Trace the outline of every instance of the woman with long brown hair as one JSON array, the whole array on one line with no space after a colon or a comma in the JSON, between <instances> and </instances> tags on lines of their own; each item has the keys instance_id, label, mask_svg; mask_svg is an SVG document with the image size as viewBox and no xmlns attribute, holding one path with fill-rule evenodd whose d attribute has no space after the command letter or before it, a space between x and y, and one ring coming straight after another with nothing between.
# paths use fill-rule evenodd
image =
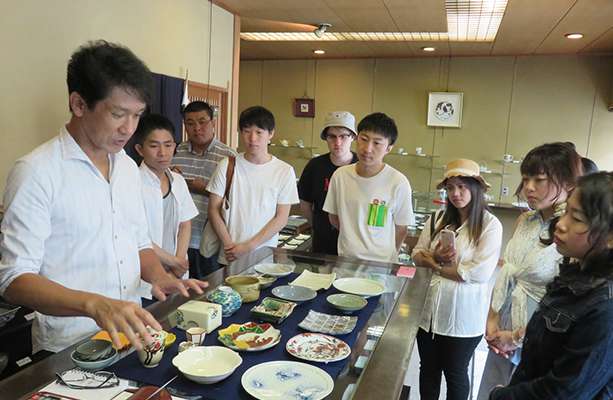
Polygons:
<instances>
[{"instance_id":1,"label":"woman with long brown hair","mask_svg":"<svg viewBox=\"0 0 613 400\"><path fill-rule=\"evenodd\" d=\"M447 400L466 400L469 392L468 363L485 330L485 324L489 303L489 283L498 261L502 239L502 227L498 219L487 210L484 194L490 185L480 175L479 165L472 160L458 159L447 164L445 175L437 187L446 189L448 200L446 211L433 214L426 225L412 254L416 265L431 268L434 273L431 282L417 339L420 361L420 399L425 400L438 400L442 374L446 374Z\"/></svg>"},{"instance_id":2,"label":"woman with long brown hair","mask_svg":"<svg viewBox=\"0 0 613 400\"><path fill-rule=\"evenodd\" d=\"M524 158L520 167L522 180L515 193L527 201L531 210L520 215L515 225L515 230L506 247L503 257L504 262L493 291L486 329L486 339L490 348L479 390L478 400L487 399L492 388L501 384L507 384L521 356L521 342L527 322L545 293L546 285L558 274L558 265L562 258L553 243L553 229L559 217L564 211L567 199L582 171L581 158L572 145L558 142L545 144L533 148Z\"/></svg>"}]
</instances>

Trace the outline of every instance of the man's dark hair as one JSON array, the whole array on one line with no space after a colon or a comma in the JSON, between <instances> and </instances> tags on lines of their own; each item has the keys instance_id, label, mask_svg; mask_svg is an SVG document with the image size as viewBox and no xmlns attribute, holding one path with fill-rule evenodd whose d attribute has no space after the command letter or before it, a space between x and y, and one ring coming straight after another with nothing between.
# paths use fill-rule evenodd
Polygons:
<instances>
[{"instance_id":1,"label":"man's dark hair","mask_svg":"<svg viewBox=\"0 0 613 400\"><path fill-rule=\"evenodd\" d=\"M366 116L360 122L357 127L358 134L364 131L368 131L380 134L389 140L389 145L393 145L397 139L398 135L398 131L395 122L392 118L381 112L377 112Z\"/></svg>"},{"instance_id":2,"label":"man's dark hair","mask_svg":"<svg viewBox=\"0 0 613 400\"><path fill-rule=\"evenodd\" d=\"M97 102L107 97L113 88L121 87L136 95L144 103L149 104L152 98L153 78L147 66L127 48L120 45L101 40L88 43L80 47L72 54L67 67L67 84L69 94L76 92L84 99L88 108L92 109Z\"/></svg>"},{"instance_id":3,"label":"man's dark hair","mask_svg":"<svg viewBox=\"0 0 613 400\"><path fill-rule=\"evenodd\" d=\"M193 101L188 104L182 111L183 117L185 119L187 113L197 112L204 111L208 114L209 118L212 120L214 116L214 111L212 107L207 103L203 101Z\"/></svg>"},{"instance_id":4,"label":"man's dark hair","mask_svg":"<svg viewBox=\"0 0 613 400\"><path fill-rule=\"evenodd\" d=\"M274 115L267 109L261 106L254 106L246 109L240 114L239 121L239 129L241 130L255 125L256 126L261 129L267 130L271 133L275 128L275 122Z\"/></svg>"},{"instance_id":5,"label":"man's dark hair","mask_svg":"<svg viewBox=\"0 0 613 400\"><path fill-rule=\"evenodd\" d=\"M143 145L150 133L155 130L160 129L169 131L174 141L175 133L175 129L171 121L166 117L162 115L158 114L149 114L144 116L140 119L139 123L134 135L134 143L138 144Z\"/></svg>"},{"instance_id":6,"label":"man's dark hair","mask_svg":"<svg viewBox=\"0 0 613 400\"><path fill-rule=\"evenodd\" d=\"M582 165L583 169L583 174L586 175L594 173L599 172L599 169L596 163L592 160L586 157L582 157L581 160Z\"/></svg>"}]
</instances>

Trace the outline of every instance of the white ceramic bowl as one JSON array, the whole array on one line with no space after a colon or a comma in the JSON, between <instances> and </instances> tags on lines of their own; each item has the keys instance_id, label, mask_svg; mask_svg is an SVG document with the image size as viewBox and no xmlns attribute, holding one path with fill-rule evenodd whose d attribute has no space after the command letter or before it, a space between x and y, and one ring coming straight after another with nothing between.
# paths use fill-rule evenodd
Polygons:
<instances>
[{"instance_id":1,"label":"white ceramic bowl","mask_svg":"<svg viewBox=\"0 0 613 400\"><path fill-rule=\"evenodd\" d=\"M205 384L210 384L218 382L230 376L238 366L242 363L242 359L237 352L222 346L198 346L179 353L172 361L174 366L189 379L195 382Z\"/></svg>"}]
</instances>

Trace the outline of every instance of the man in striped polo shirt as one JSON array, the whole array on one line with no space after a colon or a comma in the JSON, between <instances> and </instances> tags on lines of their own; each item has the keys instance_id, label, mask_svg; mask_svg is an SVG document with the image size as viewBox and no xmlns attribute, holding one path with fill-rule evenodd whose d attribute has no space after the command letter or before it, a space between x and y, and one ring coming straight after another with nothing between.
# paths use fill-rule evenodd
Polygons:
<instances>
[{"instance_id":1,"label":"man in striped polo shirt","mask_svg":"<svg viewBox=\"0 0 613 400\"><path fill-rule=\"evenodd\" d=\"M201 256L199 250L203 229L208 218L207 213L209 199L206 187L219 161L228 156L236 156L236 152L215 138L215 121L213 117L213 108L204 101L194 101L187 105L183 111L184 125L189 139L179 145L173 160L173 165L178 168L184 177L199 213L192 221L191 237L188 252L190 277L197 277L201 278L218 268L217 255L207 258Z\"/></svg>"}]
</instances>

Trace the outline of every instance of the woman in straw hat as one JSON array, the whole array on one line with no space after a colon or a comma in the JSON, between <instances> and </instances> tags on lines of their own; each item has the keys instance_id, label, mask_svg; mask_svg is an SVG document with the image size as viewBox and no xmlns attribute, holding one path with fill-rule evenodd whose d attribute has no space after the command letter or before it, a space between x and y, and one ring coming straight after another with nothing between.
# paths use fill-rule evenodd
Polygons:
<instances>
[{"instance_id":1,"label":"woman in straw hat","mask_svg":"<svg viewBox=\"0 0 613 400\"><path fill-rule=\"evenodd\" d=\"M434 271L424 310L423 318L417 336L418 348L421 361L420 370L420 399L425 400L438 400L440 391L441 375L444 372L447 385L447 399L466 400L469 392L468 365L474 351L484 333L489 304L489 283L498 261L502 239L502 226L498 219L487 210L484 193L490 186L480 174L479 164L471 160L459 159L447 163L443 180L436 187L446 189L448 202L446 210L432 215L426 225L412 254L417 265L430 268Z\"/></svg>"},{"instance_id":2,"label":"woman in straw hat","mask_svg":"<svg viewBox=\"0 0 613 400\"><path fill-rule=\"evenodd\" d=\"M478 400L486 400L494 386L508 384L514 369L519 363L521 356L521 343L527 323L546 291L546 286L558 273L558 265L563 260L553 241L553 229L559 217L564 213L566 202L582 169L582 158L569 143L556 142L544 144L534 148L525 156L520 167L522 180L516 192L526 200L531 210L520 215L516 223L514 232L506 247L503 257L504 263L495 283L486 328L486 339L490 348L479 389Z\"/></svg>"}]
</instances>

